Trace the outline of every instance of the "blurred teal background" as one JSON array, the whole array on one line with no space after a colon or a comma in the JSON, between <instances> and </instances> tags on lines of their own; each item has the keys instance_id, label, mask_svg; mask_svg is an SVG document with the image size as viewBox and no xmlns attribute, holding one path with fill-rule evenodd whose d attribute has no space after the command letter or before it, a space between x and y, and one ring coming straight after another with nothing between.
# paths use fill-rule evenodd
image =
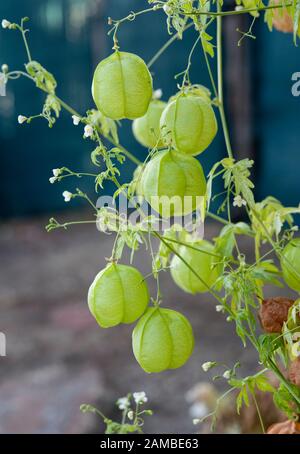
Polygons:
<instances>
[{"instance_id":1,"label":"blurred teal background","mask_svg":"<svg viewBox=\"0 0 300 454\"><path fill-rule=\"evenodd\" d=\"M30 125L17 125L17 114L32 115L40 112L44 96L27 79L9 82L6 97L0 98L0 200L2 217L49 213L66 207L61 194L64 189L72 190L77 185L87 191L93 191L92 181L81 180L71 183L49 184L51 169L65 165L74 170L88 171L91 167L90 160L91 142L82 140L82 128L75 128L68 114L63 113L53 130L49 129L45 121L38 119ZM300 135L299 123L300 99L291 96L291 74L300 69L299 48L293 46L291 35L285 35L275 32L269 34L262 19L255 27L257 41L248 40L238 51L243 52L248 48L252 84L250 97L252 117L251 143L244 144L258 163L254 174L259 199L271 193L287 204L299 204L298 152ZM56 76L58 83L57 94L81 113L93 106L90 90L93 71L99 60L110 53L112 45L111 38L107 37L107 17L120 18L128 14L129 10L139 10L147 6L147 0L11 0L0 4L0 17L18 22L23 15L31 18L29 40L33 56ZM147 62L168 38L164 12L141 16L131 23L124 24L120 29L119 38L122 49L138 53ZM153 67L154 88L162 88L165 100L176 91L176 82L172 76L186 68L187 55L194 41L194 32L189 30L182 41L177 41ZM0 29L0 64L7 63L11 69L21 69L25 60L25 53L18 32ZM223 140L220 133L213 144L200 158L207 173L214 162L226 155ZM130 122L124 121L120 130L121 141L134 155L144 158L146 151L136 143L132 135ZM200 48L194 54L191 81L209 85L206 69ZM231 104L244 102L233 89L226 94L228 110L231 115ZM239 69L236 62L227 57L226 62L227 79ZM128 160L123 167L122 177L125 182L130 179L134 167ZM239 36L235 30L230 40L235 47ZM242 146L236 150L238 156L242 152L243 140L241 135L239 142ZM104 191L111 192L112 188L107 186ZM239 136L240 130L235 130L235 136ZM243 80L239 77L239 84L243 86ZM216 186L216 193L222 190Z\"/></svg>"}]
</instances>

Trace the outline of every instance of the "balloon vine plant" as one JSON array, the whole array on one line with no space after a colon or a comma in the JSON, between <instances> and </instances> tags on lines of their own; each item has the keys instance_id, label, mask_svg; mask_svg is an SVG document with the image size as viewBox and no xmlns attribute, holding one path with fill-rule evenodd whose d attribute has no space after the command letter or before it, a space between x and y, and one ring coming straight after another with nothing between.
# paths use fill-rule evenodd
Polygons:
<instances>
[{"instance_id":1,"label":"balloon vine plant","mask_svg":"<svg viewBox=\"0 0 300 454\"><path fill-rule=\"evenodd\" d=\"M106 328L120 324L137 322L133 332L133 350L137 361L146 372L152 373L183 366L192 353L194 344L193 332L189 321L179 312L163 307L159 278L162 271L170 271L174 281L183 291L195 294L209 292L214 296L217 310L235 325L236 332L244 345L252 345L257 351L260 370L254 376L242 377L238 376L238 363L222 374L230 386L225 395L237 389L237 412L243 404L249 405L249 395L255 400L256 390L272 393L276 405L286 414L288 421L273 427L271 431L295 433L299 430L300 400L300 298L300 239L293 236L297 230L292 215L300 212L300 207L285 207L272 196L259 202L255 201L250 173L254 163L251 159L235 160L224 108L222 42L222 24L228 15L250 14L253 18L250 28L240 39L253 38L253 24L262 13L269 28L293 33L295 42L299 34L300 2L296 0L236 0L235 10L225 10L223 0L148 0L149 8L133 13L119 20L109 19L114 52L96 67L92 85L92 94L96 107L82 115L56 95L56 79L37 61L32 59L27 39L26 17L19 24L3 19L1 27L21 32L27 57L24 70L10 70L5 63L2 67L2 84L23 77L34 83L46 96L42 112L33 116L18 115L19 124L28 123L37 118L44 118L52 128L63 109L72 116L74 125L84 125L84 138L90 140L94 147L90 157L96 169L94 173L75 172L65 167L54 169L50 183L64 181L68 177L94 179L96 193L101 191L105 181L110 180L116 185L115 197L123 193L131 202L136 194L147 201L158 215L147 216L135 202L140 220L134 224L123 218L118 211L97 206L92 197L78 189L75 193L63 192L66 203L77 197L85 199L93 211L92 219L62 223L52 217L47 227L48 231L81 223L96 224L99 230L116 232L112 255L106 267L97 274L89 290L88 299L89 309L101 327ZM165 14L170 38L155 55L147 65L139 56L119 50L118 32L123 23L135 20L140 15L150 13ZM186 70L177 76L179 92L166 102L159 100L159 91L153 91L151 68L173 42L184 37L185 31L193 26L195 32L195 42L189 55ZM162 233L154 227L158 218L188 214L200 211L202 219L209 216L222 225L218 237L212 242L199 238L196 231L179 230L174 225ZM157 282L157 295L150 299L146 281L136 268L120 263L124 248L129 247L133 255L142 245L148 246L152 259L152 274ZM228 156L215 163L206 178L200 163L195 157L206 150L215 137L218 125L214 111L218 111ZM120 144L118 136L118 122L125 118L133 120L133 135L149 151L143 163ZM194 50L198 45L202 47L211 84L211 89L190 82L190 70ZM264 298L264 285L282 286L281 276L286 286L295 291L295 299L280 297ZM215 179L222 179L225 193L217 215L209 211ZM239 235L251 237L255 251L255 262L248 262L238 243ZM126 184L119 184L120 170L128 158L137 165L132 181ZM168 212L156 197L190 199L190 205L174 205ZM232 204L247 212L248 222L234 223L231 219ZM214 361L203 364L204 371L222 366ZM278 387L270 382L267 371L272 371L278 379ZM218 74L213 73L211 62L216 57ZM152 239L159 240L158 250L154 251ZM264 334L257 329L258 317ZM264 425L257 406L263 432ZM215 421L218 409L211 415Z\"/></svg>"}]
</instances>

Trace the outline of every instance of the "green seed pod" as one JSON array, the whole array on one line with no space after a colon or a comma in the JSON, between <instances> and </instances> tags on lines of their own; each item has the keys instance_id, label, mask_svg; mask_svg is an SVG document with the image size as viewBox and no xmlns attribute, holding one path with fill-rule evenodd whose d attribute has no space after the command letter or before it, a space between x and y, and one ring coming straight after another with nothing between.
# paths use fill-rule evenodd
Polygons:
<instances>
[{"instance_id":1,"label":"green seed pod","mask_svg":"<svg viewBox=\"0 0 300 454\"><path fill-rule=\"evenodd\" d=\"M206 181L201 164L193 157L174 151L167 151L165 150L158 153L146 166L143 173L141 182L142 192L145 198L152 208L162 215L163 217L178 216L191 213L201 205L201 198L206 194Z\"/></svg>"},{"instance_id":2,"label":"green seed pod","mask_svg":"<svg viewBox=\"0 0 300 454\"><path fill-rule=\"evenodd\" d=\"M173 310L152 307L147 310L134 329L132 338L133 342L133 350L135 357L142 368L149 373L157 373L169 369L175 369L183 366L192 354L194 346L194 338L192 328L188 320L181 314Z\"/></svg>"},{"instance_id":3,"label":"green seed pod","mask_svg":"<svg viewBox=\"0 0 300 454\"><path fill-rule=\"evenodd\" d=\"M287 244L282 253L281 263L281 267L283 272L283 277L287 285L292 289L300 293L300 238L295 238L297 239L293 239Z\"/></svg>"},{"instance_id":4,"label":"green seed pod","mask_svg":"<svg viewBox=\"0 0 300 454\"><path fill-rule=\"evenodd\" d=\"M167 104L165 102L158 100L152 100L150 104L146 114L142 117L134 120L133 125L133 133L137 141L147 148L153 148L156 146L159 148L163 147L163 143L160 138L161 134L160 129L160 121L161 115L165 108Z\"/></svg>"},{"instance_id":5,"label":"green seed pod","mask_svg":"<svg viewBox=\"0 0 300 454\"><path fill-rule=\"evenodd\" d=\"M114 263L109 263L106 268L98 273L89 289L88 296L88 303L90 311L100 326L104 328L112 327L122 323L129 324L134 322L145 312L149 299L149 294L148 289L143 277L139 271L133 267Z\"/></svg>"},{"instance_id":6,"label":"green seed pod","mask_svg":"<svg viewBox=\"0 0 300 454\"><path fill-rule=\"evenodd\" d=\"M200 240L192 244L193 247L199 248L199 252L186 246L180 246L178 253L195 271L207 285L211 288L222 273L222 265L215 263L220 262L220 258L216 257L215 247L209 242L204 240ZM171 275L176 284L187 293L204 293L208 291L208 288L201 281L179 257L175 255L171 262Z\"/></svg>"},{"instance_id":7,"label":"green seed pod","mask_svg":"<svg viewBox=\"0 0 300 454\"><path fill-rule=\"evenodd\" d=\"M192 95L188 96L182 95L172 102L168 104L161 117L160 124L162 136L166 145L170 145L177 150L190 155L197 155L203 152L212 142L217 132L217 121L213 110L211 106L204 98Z\"/></svg>"},{"instance_id":8,"label":"green seed pod","mask_svg":"<svg viewBox=\"0 0 300 454\"><path fill-rule=\"evenodd\" d=\"M127 118L132 120L141 117L146 114L150 102L152 97L152 77L144 61L136 55L129 53L116 51L112 55L100 62L95 71L92 86L92 93L94 101L98 109L107 117L116 120Z\"/></svg>"}]
</instances>

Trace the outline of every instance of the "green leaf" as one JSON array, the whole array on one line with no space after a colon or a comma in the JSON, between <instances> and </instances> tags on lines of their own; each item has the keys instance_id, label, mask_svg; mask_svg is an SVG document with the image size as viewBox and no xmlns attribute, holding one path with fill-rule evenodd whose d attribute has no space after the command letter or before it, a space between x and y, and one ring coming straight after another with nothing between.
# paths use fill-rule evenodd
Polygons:
<instances>
[{"instance_id":1,"label":"green leaf","mask_svg":"<svg viewBox=\"0 0 300 454\"><path fill-rule=\"evenodd\" d=\"M258 389L263 392L269 392L273 393L276 391L274 387L270 384L266 376L262 375L258 375L260 376L255 377L255 384Z\"/></svg>"}]
</instances>

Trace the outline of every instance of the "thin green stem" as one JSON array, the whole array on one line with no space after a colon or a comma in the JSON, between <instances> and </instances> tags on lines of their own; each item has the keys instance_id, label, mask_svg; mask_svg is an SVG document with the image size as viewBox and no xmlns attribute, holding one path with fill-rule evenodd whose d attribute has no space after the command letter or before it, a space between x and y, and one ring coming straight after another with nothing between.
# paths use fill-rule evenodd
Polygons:
<instances>
[{"instance_id":1,"label":"thin green stem","mask_svg":"<svg viewBox=\"0 0 300 454\"><path fill-rule=\"evenodd\" d=\"M70 226L74 225L89 224L96 224L97 221L95 220L83 220L81 221L71 221L61 224L56 221L56 223L52 225L51 222L46 227L47 232L49 232L56 229L61 228L67 229Z\"/></svg>"},{"instance_id":2,"label":"thin green stem","mask_svg":"<svg viewBox=\"0 0 300 454\"><path fill-rule=\"evenodd\" d=\"M230 223L225 219L211 212L208 212L206 213L208 217L217 221L220 223L224 224L225 225L229 225Z\"/></svg>"},{"instance_id":3,"label":"thin green stem","mask_svg":"<svg viewBox=\"0 0 300 454\"><path fill-rule=\"evenodd\" d=\"M174 239L173 238L169 238L164 236L164 238L166 241L174 243L179 245L184 246L188 248L196 251L201 252L208 255L216 258L220 259L224 258L222 256L211 252L203 249L200 247L193 246L192 244Z\"/></svg>"},{"instance_id":4,"label":"thin green stem","mask_svg":"<svg viewBox=\"0 0 300 454\"><path fill-rule=\"evenodd\" d=\"M22 76L23 76L31 80L32 81L34 81L33 77L30 76L30 75L23 71L12 71L7 74L8 79L16 79Z\"/></svg>"},{"instance_id":5,"label":"thin green stem","mask_svg":"<svg viewBox=\"0 0 300 454\"><path fill-rule=\"evenodd\" d=\"M203 42L203 40L201 40L203 52L207 68L209 76L215 97L218 98L218 93L212 70L211 67L207 53L205 50Z\"/></svg>"},{"instance_id":6,"label":"thin green stem","mask_svg":"<svg viewBox=\"0 0 300 454\"><path fill-rule=\"evenodd\" d=\"M159 10L163 8L163 5L156 5L152 7L137 12L131 11L129 15L123 18L118 20L114 20L111 18L108 19L108 22L111 26L113 23L113 27L107 32L109 36L112 32L113 34L113 40L114 44L113 49L117 51L119 48L117 34L120 25L125 22L128 21L133 21L139 16L145 14L149 12L153 12Z\"/></svg>"},{"instance_id":7,"label":"thin green stem","mask_svg":"<svg viewBox=\"0 0 300 454\"><path fill-rule=\"evenodd\" d=\"M28 60L28 62L31 62L32 60L31 54L27 40L26 35L26 34L28 30L24 29L24 23L26 18L23 18L21 21L21 26L17 25L17 27L21 33L22 35L22 36L26 51ZM28 21L28 18L27 19Z\"/></svg>"},{"instance_id":8,"label":"thin green stem","mask_svg":"<svg viewBox=\"0 0 300 454\"><path fill-rule=\"evenodd\" d=\"M263 434L265 434L265 428L261 413L259 408L257 400L255 394L254 390L252 394L253 400L254 401L258 416L261 427Z\"/></svg>"},{"instance_id":9,"label":"thin green stem","mask_svg":"<svg viewBox=\"0 0 300 454\"><path fill-rule=\"evenodd\" d=\"M231 16L243 14L253 13L258 12L262 12L267 10L284 8L286 7L293 6L294 3L292 1L285 4L271 5L266 6L262 7L250 8L240 9L228 11L219 11L215 12L211 11L198 11L196 10L190 13L187 13L182 11L182 14L186 16L203 16L218 17Z\"/></svg>"},{"instance_id":10,"label":"thin green stem","mask_svg":"<svg viewBox=\"0 0 300 454\"><path fill-rule=\"evenodd\" d=\"M227 122L224 109L224 105L223 82L223 57L222 34L222 16L218 14L217 19L217 56L218 78L218 93L219 101L218 106L220 114L221 120L227 152L229 157L233 159L233 154L230 140ZM218 12L221 12L221 6L218 1Z\"/></svg>"},{"instance_id":11,"label":"thin green stem","mask_svg":"<svg viewBox=\"0 0 300 454\"><path fill-rule=\"evenodd\" d=\"M190 68L192 63L192 57L197 45L199 42L201 38L201 35L199 34L192 47L188 57L188 62L187 67L183 74L183 80L181 88L184 88L187 82L190 82L189 75ZM175 78L176 80L176 75Z\"/></svg>"},{"instance_id":12,"label":"thin green stem","mask_svg":"<svg viewBox=\"0 0 300 454\"><path fill-rule=\"evenodd\" d=\"M160 57L176 40L180 38L180 34L178 33L176 33L160 48L147 64L148 68L150 69L153 65ZM195 23L191 22L184 28L183 32L187 30L193 26L194 24Z\"/></svg>"}]
</instances>

